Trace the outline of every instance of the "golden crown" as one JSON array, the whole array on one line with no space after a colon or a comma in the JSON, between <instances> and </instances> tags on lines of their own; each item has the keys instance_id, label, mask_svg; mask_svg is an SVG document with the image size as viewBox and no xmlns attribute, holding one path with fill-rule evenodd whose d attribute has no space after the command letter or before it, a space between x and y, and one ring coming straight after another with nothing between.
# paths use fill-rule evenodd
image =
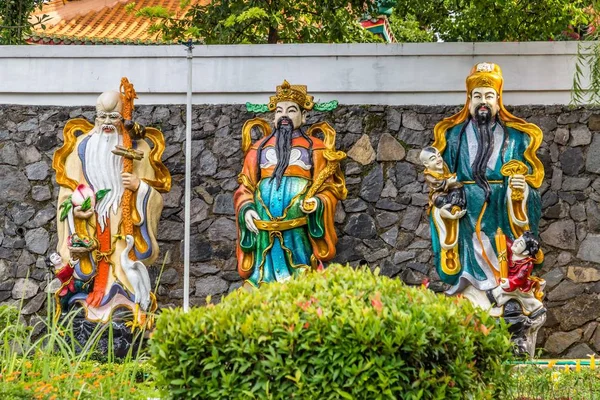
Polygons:
<instances>
[{"instance_id":1,"label":"golden crown","mask_svg":"<svg viewBox=\"0 0 600 400\"><path fill-rule=\"evenodd\" d=\"M502 91L503 83L502 71L497 64L484 62L475 65L471 70L469 75L466 80L466 84L469 95L472 91L472 90L478 87L490 87L496 90L496 92L500 95Z\"/></svg>"},{"instance_id":2,"label":"golden crown","mask_svg":"<svg viewBox=\"0 0 600 400\"><path fill-rule=\"evenodd\" d=\"M276 92L275 96L270 96L268 107L269 111L275 111L278 102L289 101L296 103L304 110L311 110L314 105L313 96L307 94L307 85L290 85L285 79L284 82L276 88Z\"/></svg>"}]
</instances>

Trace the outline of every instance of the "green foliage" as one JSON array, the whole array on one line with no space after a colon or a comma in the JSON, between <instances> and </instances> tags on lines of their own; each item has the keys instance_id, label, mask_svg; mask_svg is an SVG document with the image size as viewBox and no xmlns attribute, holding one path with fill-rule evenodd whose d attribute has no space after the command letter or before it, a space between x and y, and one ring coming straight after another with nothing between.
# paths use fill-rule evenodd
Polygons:
<instances>
[{"instance_id":1,"label":"green foliage","mask_svg":"<svg viewBox=\"0 0 600 400\"><path fill-rule=\"evenodd\" d=\"M193 309L186 313L179 309L165 311L159 318L151 343L152 361L157 370L157 384L167 389L173 398L216 399L232 398L259 399L396 399L490 399L502 392L508 379L508 367L504 360L510 359L511 344L505 324L474 308L469 301L435 294L427 289L407 287L399 281L380 276L365 269L355 270L337 265L322 272L312 272L282 284L269 284L256 291L237 290L217 305Z\"/></svg>"},{"instance_id":2,"label":"green foliage","mask_svg":"<svg viewBox=\"0 0 600 400\"><path fill-rule=\"evenodd\" d=\"M207 4L193 4L184 15L172 14L160 7L144 7L135 11L135 6L130 6L129 10L139 16L150 18L154 21L150 32L160 34L163 41L189 40L201 40L207 44L250 44L273 43L315 43L324 42L328 43L351 42L380 42L380 38L362 28L358 21L362 14L376 12L376 2L369 0L326 0L322 1L304 0L282 0L260 1L231 0L227 1L212 1ZM182 9L188 5L190 1L182 1Z\"/></svg>"},{"instance_id":3,"label":"green foliage","mask_svg":"<svg viewBox=\"0 0 600 400\"><path fill-rule=\"evenodd\" d=\"M431 42L435 40L434 32L421 28L414 15L408 14L402 17L397 14L392 14L389 19L390 25L395 37L396 41L400 43L427 42Z\"/></svg>"},{"instance_id":4,"label":"green foliage","mask_svg":"<svg viewBox=\"0 0 600 400\"><path fill-rule=\"evenodd\" d=\"M31 33L32 28L39 25L45 30L45 23L49 18L47 15L37 16L31 20L30 16L34 11L42 8L44 0L2 0L0 3L0 45L9 45L24 44L24 38Z\"/></svg>"},{"instance_id":5,"label":"green foliage","mask_svg":"<svg viewBox=\"0 0 600 400\"><path fill-rule=\"evenodd\" d=\"M102 333L108 330L110 335L111 324L104 325L92 333L91 338L82 351L76 347L72 332L72 328L74 313L67 316L64 324L58 325L52 317L37 322L38 326L33 328L25 326L23 319L19 318L20 311L16 308L0 306L0 398L9 400L18 399L56 399L136 399L159 398L161 393L157 391L151 378L153 372L151 365L146 362L146 356L140 351L136 357L131 354L121 360L116 360L111 352L107 355L102 355L103 361L98 361L96 346ZM47 313L53 315L49 297ZM141 346L137 337L133 346Z\"/></svg>"},{"instance_id":6,"label":"green foliage","mask_svg":"<svg viewBox=\"0 0 600 400\"><path fill-rule=\"evenodd\" d=\"M584 41L579 43L576 61L571 100L571 105L592 105L596 106L600 105L600 42L600 34L598 27L600 21L599 17L600 5L600 0L594 0L587 12L594 18L589 27L585 30Z\"/></svg>"},{"instance_id":7,"label":"green foliage","mask_svg":"<svg viewBox=\"0 0 600 400\"><path fill-rule=\"evenodd\" d=\"M0 346L4 346L5 348L9 348L15 340L28 334L29 329L25 326L22 323L19 319L19 312L17 308L4 305L0 307Z\"/></svg>"},{"instance_id":8,"label":"green foliage","mask_svg":"<svg viewBox=\"0 0 600 400\"><path fill-rule=\"evenodd\" d=\"M600 381L598 372L590 369L589 367L582 367L580 372L564 369L564 367L542 368L535 366L521 366L513 368L510 379L506 399L515 400L539 399L556 400L596 400L600 399Z\"/></svg>"},{"instance_id":9,"label":"green foliage","mask_svg":"<svg viewBox=\"0 0 600 400\"><path fill-rule=\"evenodd\" d=\"M506 0L480 0L474 1L438 0L430 1L398 0L393 15L402 20L413 15L423 30L436 33L439 39L452 42L456 41L473 42L553 40L557 38L563 38L563 33L570 27L589 23L589 14L584 10L590 3L584 0L550 0L528 1Z\"/></svg>"}]
</instances>

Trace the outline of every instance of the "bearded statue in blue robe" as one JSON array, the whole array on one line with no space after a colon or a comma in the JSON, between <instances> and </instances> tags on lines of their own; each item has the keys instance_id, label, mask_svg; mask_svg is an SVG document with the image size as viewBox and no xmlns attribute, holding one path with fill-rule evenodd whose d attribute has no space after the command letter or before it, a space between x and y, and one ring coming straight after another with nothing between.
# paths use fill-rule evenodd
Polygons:
<instances>
[{"instance_id":1,"label":"bearded statue in blue robe","mask_svg":"<svg viewBox=\"0 0 600 400\"><path fill-rule=\"evenodd\" d=\"M451 204L430 203L430 221L436 268L441 280L450 285L449 295L461 294L477 304L489 309L495 305L491 291L497 287L506 273L506 260L505 244L518 238L526 231L531 231L537 236L541 210L540 196L536 190L542 183L544 176L544 169L536 154L542 141L542 131L536 125L528 123L507 111L502 102L503 77L499 66L492 63L479 63L473 67L466 81L468 94L465 106L459 113L443 120L435 126L433 147L438 150L443 160L445 173L461 184L466 202L466 207L456 207ZM534 262L540 264L543 259L543 254L540 250Z\"/></svg>"}]
</instances>

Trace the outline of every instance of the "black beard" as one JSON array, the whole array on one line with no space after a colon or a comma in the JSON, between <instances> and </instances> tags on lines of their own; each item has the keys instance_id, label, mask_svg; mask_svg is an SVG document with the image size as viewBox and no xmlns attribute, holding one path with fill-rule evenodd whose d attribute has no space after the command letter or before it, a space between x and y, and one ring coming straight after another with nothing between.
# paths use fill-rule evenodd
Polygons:
<instances>
[{"instance_id":1,"label":"black beard","mask_svg":"<svg viewBox=\"0 0 600 400\"><path fill-rule=\"evenodd\" d=\"M477 107L475 118L476 116L477 125L476 134L479 142L475 159L472 165L473 176L476 184L484 190L485 194L485 202L488 202L491 193L491 189L486 177L486 169L494 147L494 140L491 119L491 109L485 105Z\"/></svg>"},{"instance_id":2,"label":"black beard","mask_svg":"<svg viewBox=\"0 0 600 400\"><path fill-rule=\"evenodd\" d=\"M492 116L491 109L486 105L482 105L477 108L476 113L476 119L479 125L484 124L489 124L491 120L491 114Z\"/></svg>"},{"instance_id":3,"label":"black beard","mask_svg":"<svg viewBox=\"0 0 600 400\"><path fill-rule=\"evenodd\" d=\"M277 122L277 127L275 132L274 132L276 140L275 144L275 148L277 159L277 164L273 175L271 179L275 178L277 187L279 190L280 183L286 169L287 169L289 162L292 145L292 141L293 125L292 120L287 117L281 117ZM287 124L282 124L283 120L287 121Z\"/></svg>"}]
</instances>

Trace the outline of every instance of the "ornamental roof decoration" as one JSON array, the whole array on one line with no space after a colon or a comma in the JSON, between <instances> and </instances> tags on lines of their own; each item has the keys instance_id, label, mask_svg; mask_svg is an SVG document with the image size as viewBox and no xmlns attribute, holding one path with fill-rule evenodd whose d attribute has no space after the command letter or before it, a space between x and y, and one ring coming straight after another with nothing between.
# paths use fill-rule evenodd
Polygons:
<instances>
[{"instance_id":1,"label":"ornamental roof decoration","mask_svg":"<svg viewBox=\"0 0 600 400\"><path fill-rule=\"evenodd\" d=\"M39 27L34 28L28 42L38 44L164 44L159 34L149 34L148 30L152 24L151 19L135 16L134 12L127 12L126 7L130 0L80 0L76 1L52 0L43 5L42 11L37 11L34 15L48 14L50 18L46 24L46 30ZM162 6L174 14L183 16L192 5L199 2L206 3L211 0L192 0L184 10L180 9L180 0L137 0L136 9L148 6Z\"/></svg>"},{"instance_id":2,"label":"ornamental roof decoration","mask_svg":"<svg viewBox=\"0 0 600 400\"><path fill-rule=\"evenodd\" d=\"M127 12L126 7L131 0L50 0L44 4L42 10L34 12L33 16L49 15L50 19L45 23L46 29L36 26L28 40L29 43L42 44L169 44L160 38L160 34L156 33L150 34L147 30L154 24L149 18L137 17L134 12ZM388 43L395 42L387 17L390 13L390 1L384 0L379 3L379 15L374 17L361 20L361 24L364 28L381 37ZM162 6L176 16L184 16L193 5L200 4L207 4L212 0L191 0L184 9L180 9L180 0L136 0L135 8Z\"/></svg>"}]
</instances>

